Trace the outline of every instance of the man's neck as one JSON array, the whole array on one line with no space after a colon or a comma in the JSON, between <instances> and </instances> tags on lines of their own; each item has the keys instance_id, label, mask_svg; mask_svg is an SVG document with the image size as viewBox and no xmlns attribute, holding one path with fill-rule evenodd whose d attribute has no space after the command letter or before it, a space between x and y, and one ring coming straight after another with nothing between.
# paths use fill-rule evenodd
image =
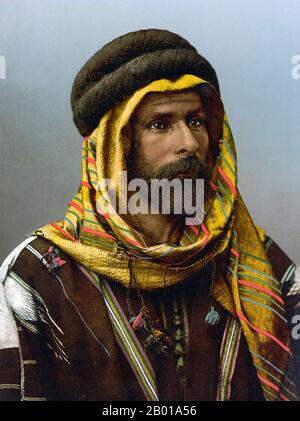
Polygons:
<instances>
[{"instance_id":1,"label":"man's neck","mask_svg":"<svg viewBox=\"0 0 300 421\"><path fill-rule=\"evenodd\" d=\"M176 229L180 224L182 219L177 216L172 215L158 214L137 214L135 216L141 228L142 232L145 236L148 241L151 245L160 244L168 242L170 238L174 233ZM172 242L176 241L179 239L172 238Z\"/></svg>"}]
</instances>

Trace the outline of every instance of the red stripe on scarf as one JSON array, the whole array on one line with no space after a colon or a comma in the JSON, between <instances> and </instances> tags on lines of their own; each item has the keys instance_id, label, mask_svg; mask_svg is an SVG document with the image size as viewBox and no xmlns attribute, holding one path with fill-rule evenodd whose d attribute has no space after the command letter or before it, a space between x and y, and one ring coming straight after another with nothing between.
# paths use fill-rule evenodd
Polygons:
<instances>
[{"instance_id":1,"label":"red stripe on scarf","mask_svg":"<svg viewBox=\"0 0 300 421\"><path fill-rule=\"evenodd\" d=\"M271 382L261 375L258 375L258 378L265 384L277 392L279 392L279 387L275 385L275 384ZM286 401L290 401L284 394L280 393L280 397L284 400Z\"/></svg>"},{"instance_id":2,"label":"red stripe on scarf","mask_svg":"<svg viewBox=\"0 0 300 421\"><path fill-rule=\"evenodd\" d=\"M210 180L208 183L214 191L218 191L218 187Z\"/></svg>"},{"instance_id":3,"label":"red stripe on scarf","mask_svg":"<svg viewBox=\"0 0 300 421\"><path fill-rule=\"evenodd\" d=\"M276 391L277 393L280 390L278 386L275 386L277 385L273 383L268 380L260 374L257 375L257 376L261 381L272 389ZM280 393L279 396L285 401L290 401L290 399L286 397L283 393Z\"/></svg>"},{"instance_id":4,"label":"red stripe on scarf","mask_svg":"<svg viewBox=\"0 0 300 421\"><path fill-rule=\"evenodd\" d=\"M87 227L85 227L81 230L87 232L88 232L95 235L100 237L107 238L111 239L116 240L116 238L110 234L109 234L105 232L100 232Z\"/></svg>"},{"instance_id":5,"label":"red stripe on scarf","mask_svg":"<svg viewBox=\"0 0 300 421\"><path fill-rule=\"evenodd\" d=\"M277 338L268 332L256 327L250 323L247 319L241 312L237 311L236 313L239 318L240 319L246 322L252 329L261 334L268 337L278 344L278 345L291 355L292 355L290 349L282 342Z\"/></svg>"},{"instance_id":6,"label":"red stripe on scarf","mask_svg":"<svg viewBox=\"0 0 300 421\"><path fill-rule=\"evenodd\" d=\"M261 291L273 297L279 302L283 305L284 305L284 302L281 297L274 293L274 292L267 289L263 287L258 286L249 282L242 280L238 280L238 283L244 285L248 286L259 291Z\"/></svg>"},{"instance_id":7,"label":"red stripe on scarf","mask_svg":"<svg viewBox=\"0 0 300 421\"><path fill-rule=\"evenodd\" d=\"M235 257L239 258L240 256L238 252L238 251L233 248L231 248L231 252Z\"/></svg>"},{"instance_id":8,"label":"red stripe on scarf","mask_svg":"<svg viewBox=\"0 0 300 421\"><path fill-rule=\"evenodd\" d=\"M277 392L279 392L279 387L277 386L273 383L268 380L261 375L258 374L258 378L265 384Z\"/></svg>"},{"instance_id":9,"label":"red stripe on scarf","mask_svg":"<svg viewBox=\"0 0 300 421\"><path fill-rule=\"evenodd\" d=\"M135 240L131 240L131 239L127 237L123 237L126 241L133 245L141 247L143 247L143 245Z\"/></svg>"},{"instance_id":10,"label":"red stripe on scarf","mask_svg":"<svg viewBox=\"0 0 300 421\"><path fill-rule=\"evenodd\" d=\"M66 231L61 228L54 222L50 222L51 227L52 226L65 236L71 240L75 242L77 242L77 240Z\"/></svg>"},{"instance_id":11,"label":"red stripe on scarf","mask_svg":"<svg viewBox=\"0 0 300 421\"><path fill-rule=\"evenodd\" d=\"M201 250L205 247L208 241L209 237L209 233L208 231L204 225L205 224L201 224L202 231L204 232L206 238L205 239L200 249Z\"/></svg>"},{"instance_id":12,"label":"red stripe on scarf","mask_svg":"<svg viewBox=\"0 0 300 421\"><path fill-rule=\"evenodd\" d=\"M87 162L89 162L95 165L96 165L96 160L92 158L88 157L86 158Z\"/></svg>"},{"instance_id":13,"label":"red stripe on scarf","mask_svg":"<svg viewBox=\"0 0 300 421\"><path fill-rule=\"evenodd\" d=\"M224 179L231 190L235 198L237 195L237 191L235 187L232 183L229 178L225 173L219 165L218 167L218 171Z\"/></svg>"},{"instance_id":14,"label":"red stripe on scarf","mask_svg":"<svg viewBox=\"0 0 300 421\"><path fill-rule=\"evenodd\" d=\"M87 187L88 189L92 189L92 187L88 182L82 181L79 183L83 186Z\"/></svg>"},{"instance_id":15,"label":"red stripe on scarf","mask_svg":"<svg viewBox=\"0 0 300 421\"><path fill-rule=\"evenodd\" d=\"M199 230L193 225L190 225L190 227L195 233L197 236L199 234Z\"/></svg>"},{"instance_id":16,"label":"red stripe on scarf","mask_svg":"<svg viewBox=\"0 0 300 421\"><path fill-rule=\"evenodd\" d=\"M68 206L71 206L77 209L78 210L83 214L84 212L83 208L75 202L74 201L70 201L68 204L70 205Z\"/></svg>"}]
</instances>

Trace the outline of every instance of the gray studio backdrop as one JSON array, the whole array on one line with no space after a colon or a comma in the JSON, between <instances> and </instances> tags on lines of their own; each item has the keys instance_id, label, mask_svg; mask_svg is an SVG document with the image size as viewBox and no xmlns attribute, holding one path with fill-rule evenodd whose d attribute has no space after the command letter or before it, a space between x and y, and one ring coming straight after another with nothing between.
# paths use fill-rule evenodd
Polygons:
<instances>
[{"instance_id":1,"label":"gray studio backdrop","mask_svg":"<svg viewBox=\"0 0 300 421\"><path fill-rule=\"evenodd\" d=\"M232 128L238 152L239 174L239 188L255 222L263 226L291 257L299 262L300 238L299 216L300 198L299 156L300 152L300 68L300 1L278 0L105 0L0 0L0 139L1 143L0 164L1 179L0 260L33 229L63 216L68 201L76 190L80 180L81 138L73 125L69 97L74 76L87 59L104 44L121 34L143 28L162 28L179 33L190 41L214 65L219 78L223 100Z\"/></svg>"}]
</instances>

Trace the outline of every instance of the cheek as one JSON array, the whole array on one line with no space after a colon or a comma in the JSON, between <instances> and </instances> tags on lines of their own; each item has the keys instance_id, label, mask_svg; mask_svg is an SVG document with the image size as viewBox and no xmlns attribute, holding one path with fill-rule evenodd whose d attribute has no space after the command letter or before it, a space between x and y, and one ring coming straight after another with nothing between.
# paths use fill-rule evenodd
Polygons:
<instances>
[{"instance_id":1,"label":"cheek","mask_svg":"<svg viewBox=\"0 0 300 421\"><path fill-rule=\"evenodd\" d=\"M198 155L204 160L208 157L210 149L210 143L209 136L206 130L202 130L196 133L194 133L194 135L197 141L198 145Z\"/></svg>"},{"instance_id":2,"label":"cheek","mask_svg":"<svg viewBox=\"0 0 300 421\"><path fill-rule=\"evenodd\" d=\"M153 136L144 136L141 140L140 146L144 157L147 163L153 163L158 165L166 160L166 157L172 153L172 142L167 137L161 136Z\"/></svg>"}]
</instances>

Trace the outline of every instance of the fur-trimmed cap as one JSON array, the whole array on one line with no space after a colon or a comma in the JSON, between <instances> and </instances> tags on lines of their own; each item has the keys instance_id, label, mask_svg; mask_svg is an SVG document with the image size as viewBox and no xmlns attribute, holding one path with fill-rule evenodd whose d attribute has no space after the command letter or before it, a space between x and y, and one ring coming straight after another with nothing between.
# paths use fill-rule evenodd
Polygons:
<instances>
[{"instance_id":1,"label":"fur-trimmed cap","mask_svg":"<svg viewBox=\"0 0 300 421\"><path fill-rule=\"evenodd\" d=\"M131 95L138 89L158 79L165 78L172 78L185 74L193 74L210 82L219 93L219 85L215 71L206 59L198 54L197 50L186 40L176 34L166 30L148 29L128 33L113 40L104 46L91 57L81 69L76 76L73 84L71 96L71 104L73 112L73 120L81 135L86 136L92 133L98 125L101 118L109 109Z\"/></svg>"}]
</instances>

